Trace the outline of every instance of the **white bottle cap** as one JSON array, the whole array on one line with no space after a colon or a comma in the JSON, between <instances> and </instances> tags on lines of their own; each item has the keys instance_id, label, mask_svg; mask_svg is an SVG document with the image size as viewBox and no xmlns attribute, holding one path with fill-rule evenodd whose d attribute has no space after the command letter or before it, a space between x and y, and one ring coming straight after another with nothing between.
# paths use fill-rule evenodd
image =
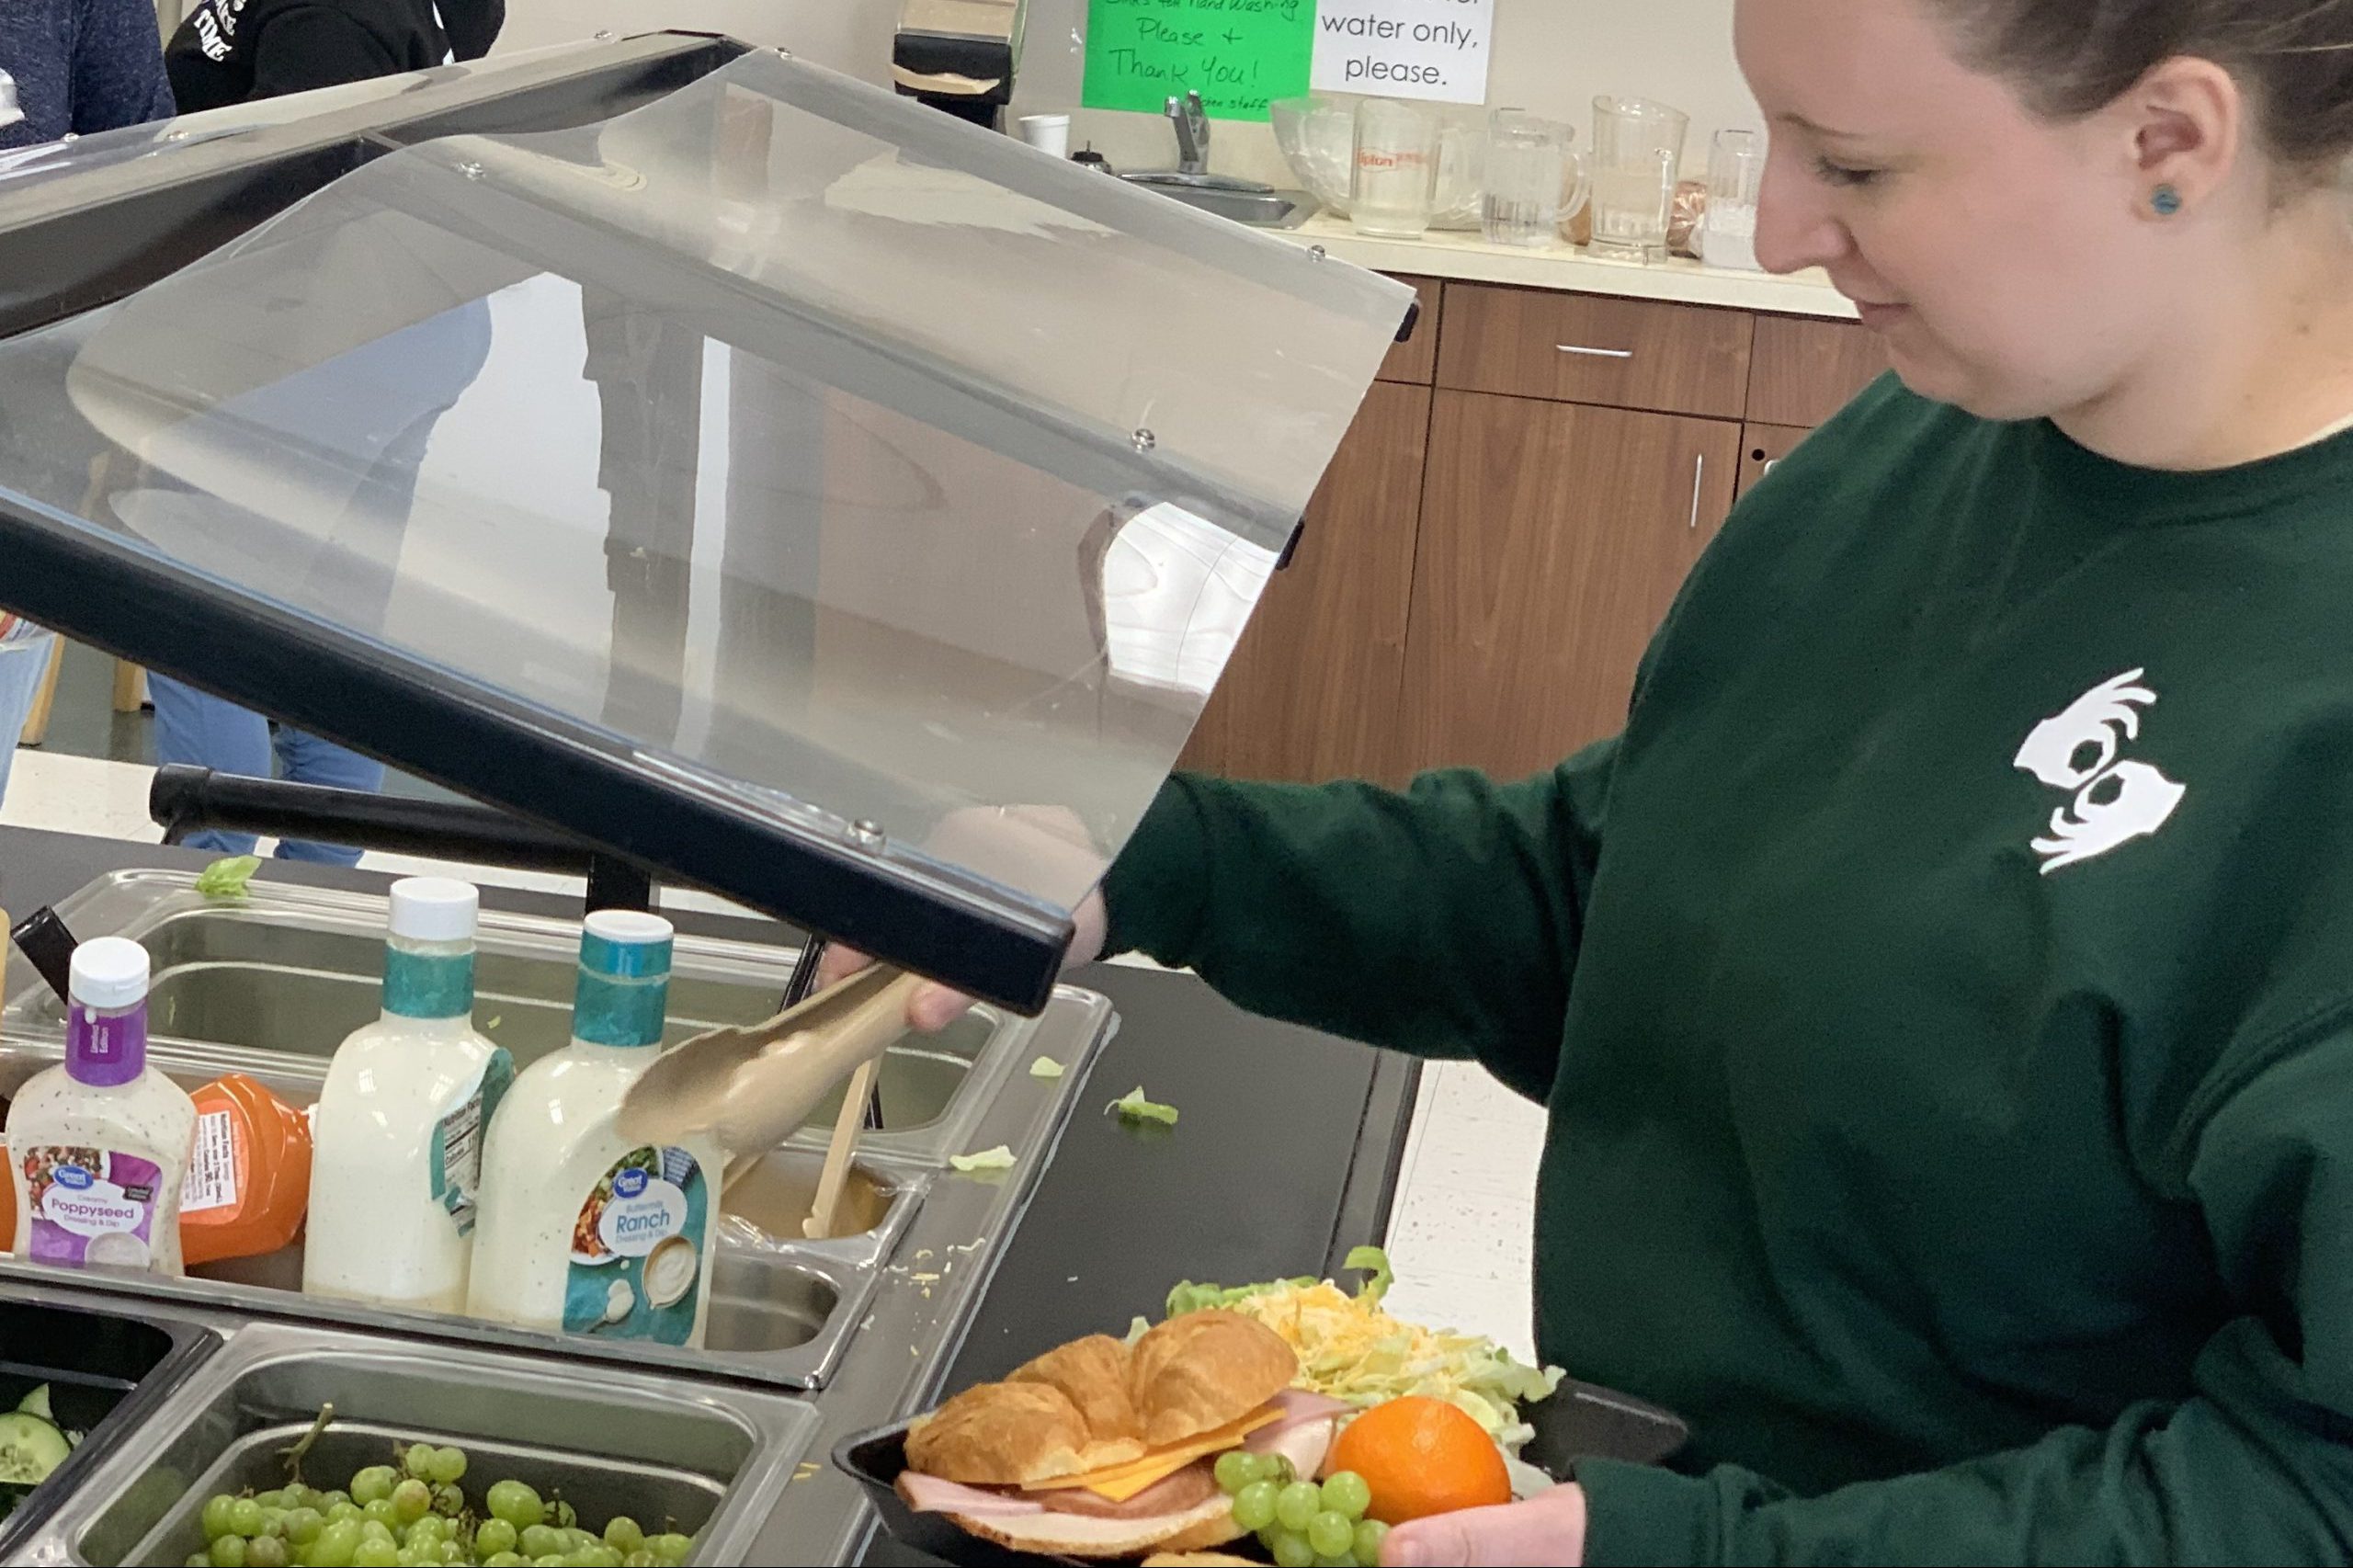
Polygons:
<instances>
[{"instance_id":1,"label":"white bottle cap","mask_svg":"<svg viewBox=\"0 0 2353 1568\"><path fill-rule=\"evenodd\" d=\"M132 1006L146 999L152 970L147 950L137 942L119 937L100 937L80 943L74 949L70 963L71 1001L92 1009L113 1010Z\"/></svg>"},{"instance_id":2,"label":"white bottle cap","mask_svg":"<svg viewBox=\"0 0 2353 1568\"><path fill-rule=\"evenodd\" d=\"M411 878L395 882L391 891L390 930L394 937L422 942L456 942L471 940L477 934L479 891L471 883L445 878Z\"/></svg>"},{"instance_id":3,"label":"white bottle cap","mask_svg":"<svg viewBox=\"0 0 2353 1568\"><path fill-rule=\"evenodd\" d=\"M671 923L662 916L643 912L621 909L607 909L590 913L585 918L585 928L588 933L612 944L622 946L644 946L671 941L676 932Z\"/></svg>"}]
</instances>

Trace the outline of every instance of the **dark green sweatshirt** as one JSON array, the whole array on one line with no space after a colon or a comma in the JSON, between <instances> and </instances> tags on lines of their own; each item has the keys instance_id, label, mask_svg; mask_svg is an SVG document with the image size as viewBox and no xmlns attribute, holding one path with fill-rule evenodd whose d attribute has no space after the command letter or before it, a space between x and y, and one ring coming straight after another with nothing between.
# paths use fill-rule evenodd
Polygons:
<instances>
[{"instance_id":1,"label":"dark green sweatshirt","mask_svg":"<svg viewBox=\"0 0 2353 1568\"><path fill-rule=\"evenodd\" d=\"M1521 783L1437 772L1404 792L1172 780L1107 882L1116 943L1192 967L1242 1006L1426 1056L1471 1056L1550 1110L1534 1234L1538 1346L1547 1360L1677 1409L1695 1433L1677 1471L1588 1463L1592 1562L2294 1562L2353 1555L2353 435L2241 470L2186 476L2128 469L2086 452L2046 424L1990 425L1915 399L1887 381L1865 394L1744 500L1653 644L1624 734Z\"/></svg>"}]
</instances>

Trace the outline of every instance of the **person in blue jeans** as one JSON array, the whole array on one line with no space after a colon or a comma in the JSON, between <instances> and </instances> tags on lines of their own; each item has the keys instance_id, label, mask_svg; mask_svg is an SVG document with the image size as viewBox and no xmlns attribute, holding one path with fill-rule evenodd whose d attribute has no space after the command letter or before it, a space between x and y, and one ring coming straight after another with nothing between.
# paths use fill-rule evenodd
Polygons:
<instances>
[{"instance_id":1,"label":"person in blue jeans","mask_svg":"<svg viewBox=\"0 0 2353 1568\"><path fill-rule=\"evenodd\" d=\"M15 112L0 108L0 150L25 147L170 117L175 112L152 0L0 0L0 71L14 92L0 96L0 107L13 97ZM4 798L15 751L56 646L50 633L0 611L0 796Z\"/></svg>"}]
</instances>

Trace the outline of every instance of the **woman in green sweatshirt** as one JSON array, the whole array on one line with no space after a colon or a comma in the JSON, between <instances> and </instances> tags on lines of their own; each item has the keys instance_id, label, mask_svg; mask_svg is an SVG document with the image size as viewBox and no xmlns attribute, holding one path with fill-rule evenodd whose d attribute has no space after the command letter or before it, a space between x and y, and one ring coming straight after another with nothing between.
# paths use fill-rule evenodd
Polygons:
<instances>
[{"instance_id":1,"label":"woman in green sweatshirt","mask_svg":"<svg viewBox=\"0 0 2353 1568\"><path fill-rule=\"evenodd\" d=\"M1390 1537L1389 1562L2293 1562L2353 1558L2353 237L2336 176L2353 142L2353 4L2344 0L1738 0L1738 51L1774 131L1756 249L1777 269L1823 265L1885 338L1897 367L1745 498L1650 649L1623 735L1519 783L1442 771L1403 792L1173 779L1112 869L1081 939L1189 967L1245 1006L1424 1056L1473 1056L1551 1114L1536 1213L1536 1338L1545 1359L1679 1410L1694 1439L1671 1471L1593 1462L1541 1500L1422 1522Z\"/></svg>"}]
</instances>

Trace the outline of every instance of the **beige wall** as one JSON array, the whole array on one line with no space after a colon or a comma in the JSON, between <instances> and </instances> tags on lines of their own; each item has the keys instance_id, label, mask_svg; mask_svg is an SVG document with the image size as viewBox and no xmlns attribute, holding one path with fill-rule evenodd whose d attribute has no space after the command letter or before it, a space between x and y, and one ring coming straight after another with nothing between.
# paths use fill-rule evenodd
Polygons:
<instances>
[{"instance_id":1,"label":"beige wall","mask_svg":"<svg viewBox=\"0 0 2353 1568\"><path fill-rule=\"evenodd\" d=\"M1660 97L1693 116L1686 166L1703 169L1708 137L1720 126L1761 124L1733 62L1730 40L1733 0L1498 0L1489 100L1566 118L1589 137L1590 99L1603 91ZM586 36L603 28L624 32L672 27L732 33L750 42L787 46L807 58L873 81L882 78L897 0L677 0L654 7L640 0L508 0L509 17L501 49L529 47ZM1030 0L1028 41L1015 109L1027 113L1073 108L1080 96L1082 58L1075 39L1085 22L1086 0ZM1090 141L1121 167L1165 166L1174 160L1174 141L1165 123L1154 117L1082 110L1074 128L1074 146ZM1214 142L1213 167L1276 182L1286 172L1265 127L1220 123Z\"/></svg>"}]
</instances>

